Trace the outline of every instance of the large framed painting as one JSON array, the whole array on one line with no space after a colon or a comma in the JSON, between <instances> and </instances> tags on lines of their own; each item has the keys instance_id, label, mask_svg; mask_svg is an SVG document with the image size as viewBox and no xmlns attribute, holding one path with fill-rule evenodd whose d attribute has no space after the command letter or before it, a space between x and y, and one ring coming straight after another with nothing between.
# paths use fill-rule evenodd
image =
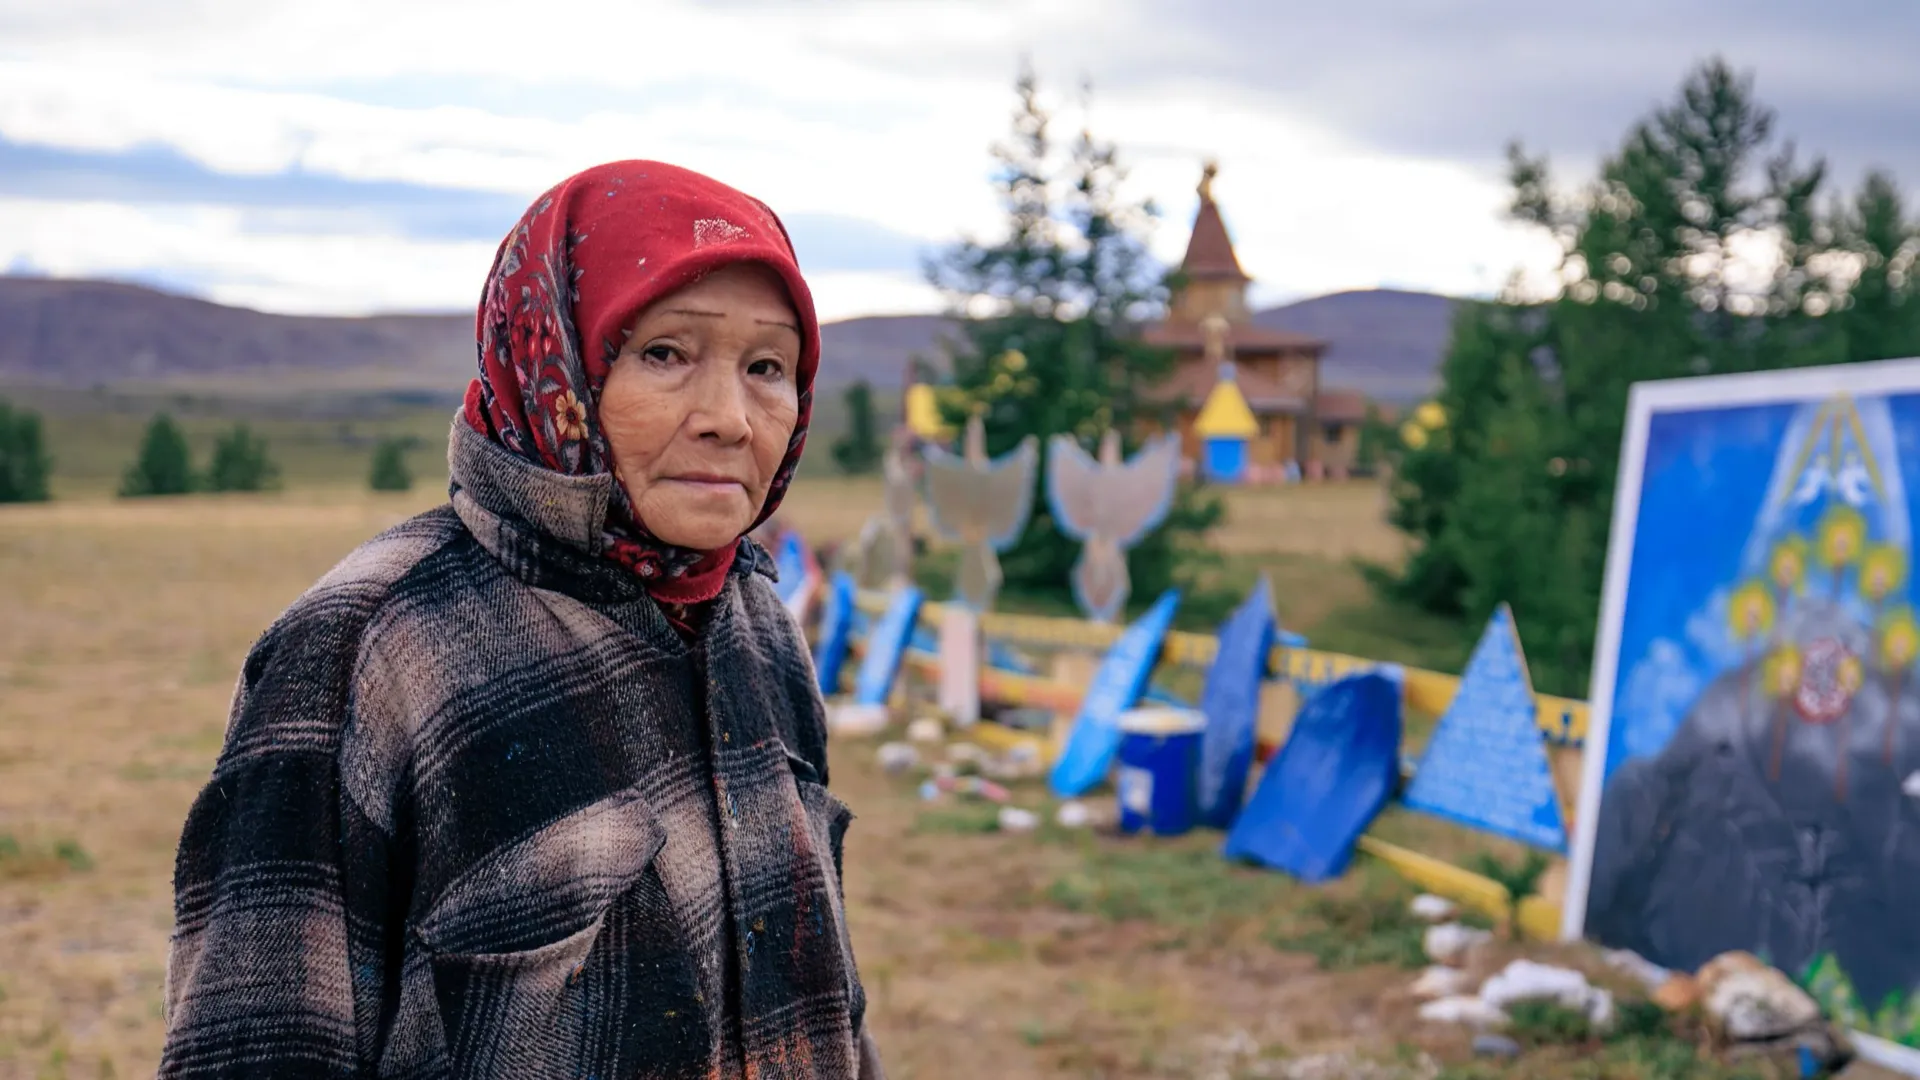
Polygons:
<instances>
[{"instance_id":1,"label":"large framed painting","mask_svg":"<svg viewBox=\"0 0 1920 1080\"><path fill-rule=\"evenodd\" d=\"M1564 929L1687 972L1727 950L1748 950L1801 980L1836 1016L1866 1035L1863 1051L1904 1068L1919 1061L1920 975L1920 644L1912 570L1916 507L1909 485L1920 486L1920 359L1638 384L1632 389L1612 522Z\"/></svg>"}]
</instances>

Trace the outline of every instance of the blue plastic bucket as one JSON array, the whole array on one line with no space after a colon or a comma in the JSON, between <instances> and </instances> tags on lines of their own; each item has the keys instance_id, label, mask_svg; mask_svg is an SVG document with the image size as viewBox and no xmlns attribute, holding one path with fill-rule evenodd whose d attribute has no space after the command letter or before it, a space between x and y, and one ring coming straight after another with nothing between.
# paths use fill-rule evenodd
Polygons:
<instances>
[{"instance_id":1,"label":"blue plastic bucket","mask_svg":"<svg viewBox=\"0 0 1920 1080\"><path fill-rule=\"evenodd\" d=\"M1194 710L1158 707L1131 710L1121 714L1116 785L1119 797L1119 830L1124 833L1138 833L1144 829L1163 836L1181 835L1194 827L1198 817L1196 773L1206 721L1204 714Z\"/></svg>"}]
</instances>

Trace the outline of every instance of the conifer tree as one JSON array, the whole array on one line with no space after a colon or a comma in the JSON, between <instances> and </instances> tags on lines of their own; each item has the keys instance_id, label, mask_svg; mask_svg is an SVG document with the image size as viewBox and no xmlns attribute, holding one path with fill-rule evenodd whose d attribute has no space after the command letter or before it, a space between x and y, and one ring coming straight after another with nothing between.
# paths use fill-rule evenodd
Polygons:
<instances>
[{"instance_id":1,"label":"conifer tree","mask_svg":"<svg viewBox=\"0 0 1920 1080\"><path fill-rule=\"evenodd\" d=\"M377 444L373 454L369 477L369 486L373 491L390 492L406 491L411 489L413 478L405 459L407 445L405 440L397 438L384 438Z\"/></svg>"},{"instance_id":2,"label":"conifer tree","mask_svg":"<svg viewBox=\"0 0 1920 1080\"><path fill-rule=\"evenodd\" d=\"M240 423L217 440L207 475L207 488L212 491L250 492L270 490L279 485L279 470L271 458L264 440L254 435L246 425Z\"/></svg>"},{"instance_id":3,"label":"conifer tree","mask_svg":"<svg viewBox=\"0 0 1920 1080\"><path fill-rule=\"evenodd\" d=\"M51 460L45 448L41 420L38 414L26 409L17 409L0 400L0 503L45 501L50 498L49 484Z\"/></svg>"},{"instance_id":4,"label":"conifer tree","mask_svg":"<svg viewBox=\"0 0 1920 1080\"><path fill-rule=\"evenodd\" d=\"M147 428L136 458L124 474L119 494L124 497L142 497L186 494L196 487L188 444L180 429L170 416L164 413L155 416Z\"/></svg>"},{"instance_id":5,"label":"conifer tree","mask_svg":"<svg viewBox=\"0 0 1920 1080\"><path fill-rule=\"evenodd\" d=\"M853 475L873 472L878 466L883 452L874 412L871 388L865 379L854 381L845 391L844 399L848 415L848 431L833 443L830 451L842 473Z\"/></svg>"}]
</instances>

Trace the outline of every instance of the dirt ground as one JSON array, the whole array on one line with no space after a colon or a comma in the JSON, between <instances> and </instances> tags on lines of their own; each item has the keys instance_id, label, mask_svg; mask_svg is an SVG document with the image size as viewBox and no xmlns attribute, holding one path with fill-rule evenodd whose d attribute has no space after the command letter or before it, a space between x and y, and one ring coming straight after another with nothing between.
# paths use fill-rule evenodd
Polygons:
<instances>
[{"instance_id":1,"label":"dirt ground","mask_svg":"<svg viewBox=\"0 0 1920 1080\"><path fill-rule=\"evenodd\" d=\"M1421 1054L1465 1076L1716 1076L1633 1064L1633 1050L1539 1052L1505 1072L1471 1071L1465 1036L1418 1025L1405 990L1419 932L1403 916L1408 889L1383 868L1362 863L1340 883L1318 890L1220 861L1217 835L1154 842L1045 828L1028 836L987 831L990 810L922 803L909 782L879 773L870 742L836 744L832 782L859 815L848 839L849 902L876 1033L894 1077L1286 1076L1284 1061L1318 1053L1354 1054L1394 1071L1323 1075L1438 1076ZM234 675L248 645L282 608L355 543L439 498L429 489L396 498L335 490L139 502L81 501L0 509L0 937L0 1080L151 1076L161 1043L161 991L170 921L172 857L181 822L218 749ZM1450 841L1429 823L1397 817L1383 825L1394 839L1444 848ZM858 520L846 505L800 496L799 517Z\"/></svg>"}]
</instances>

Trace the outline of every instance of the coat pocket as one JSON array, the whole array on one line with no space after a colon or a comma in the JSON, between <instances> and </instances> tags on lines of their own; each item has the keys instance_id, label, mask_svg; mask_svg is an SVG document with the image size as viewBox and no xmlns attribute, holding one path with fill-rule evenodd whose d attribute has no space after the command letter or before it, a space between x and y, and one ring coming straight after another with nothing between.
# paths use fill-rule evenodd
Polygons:
<instances>
[{"instance_id":1,"label":"coat pocket","mask_svg":"<svg viewBox=\"0 0 1920 1080\"><path fill-rule=\"evenodd\" d=\"M453 881L412 929L431 965L434 993L454 1074L466 1078L573 1076L590 1039L588 1022L604 1009L604 963L591 960L616 904L646 876L666 836L645 802L625 792L580 809L491 854Z\"/></svg>"}]
</instances>

